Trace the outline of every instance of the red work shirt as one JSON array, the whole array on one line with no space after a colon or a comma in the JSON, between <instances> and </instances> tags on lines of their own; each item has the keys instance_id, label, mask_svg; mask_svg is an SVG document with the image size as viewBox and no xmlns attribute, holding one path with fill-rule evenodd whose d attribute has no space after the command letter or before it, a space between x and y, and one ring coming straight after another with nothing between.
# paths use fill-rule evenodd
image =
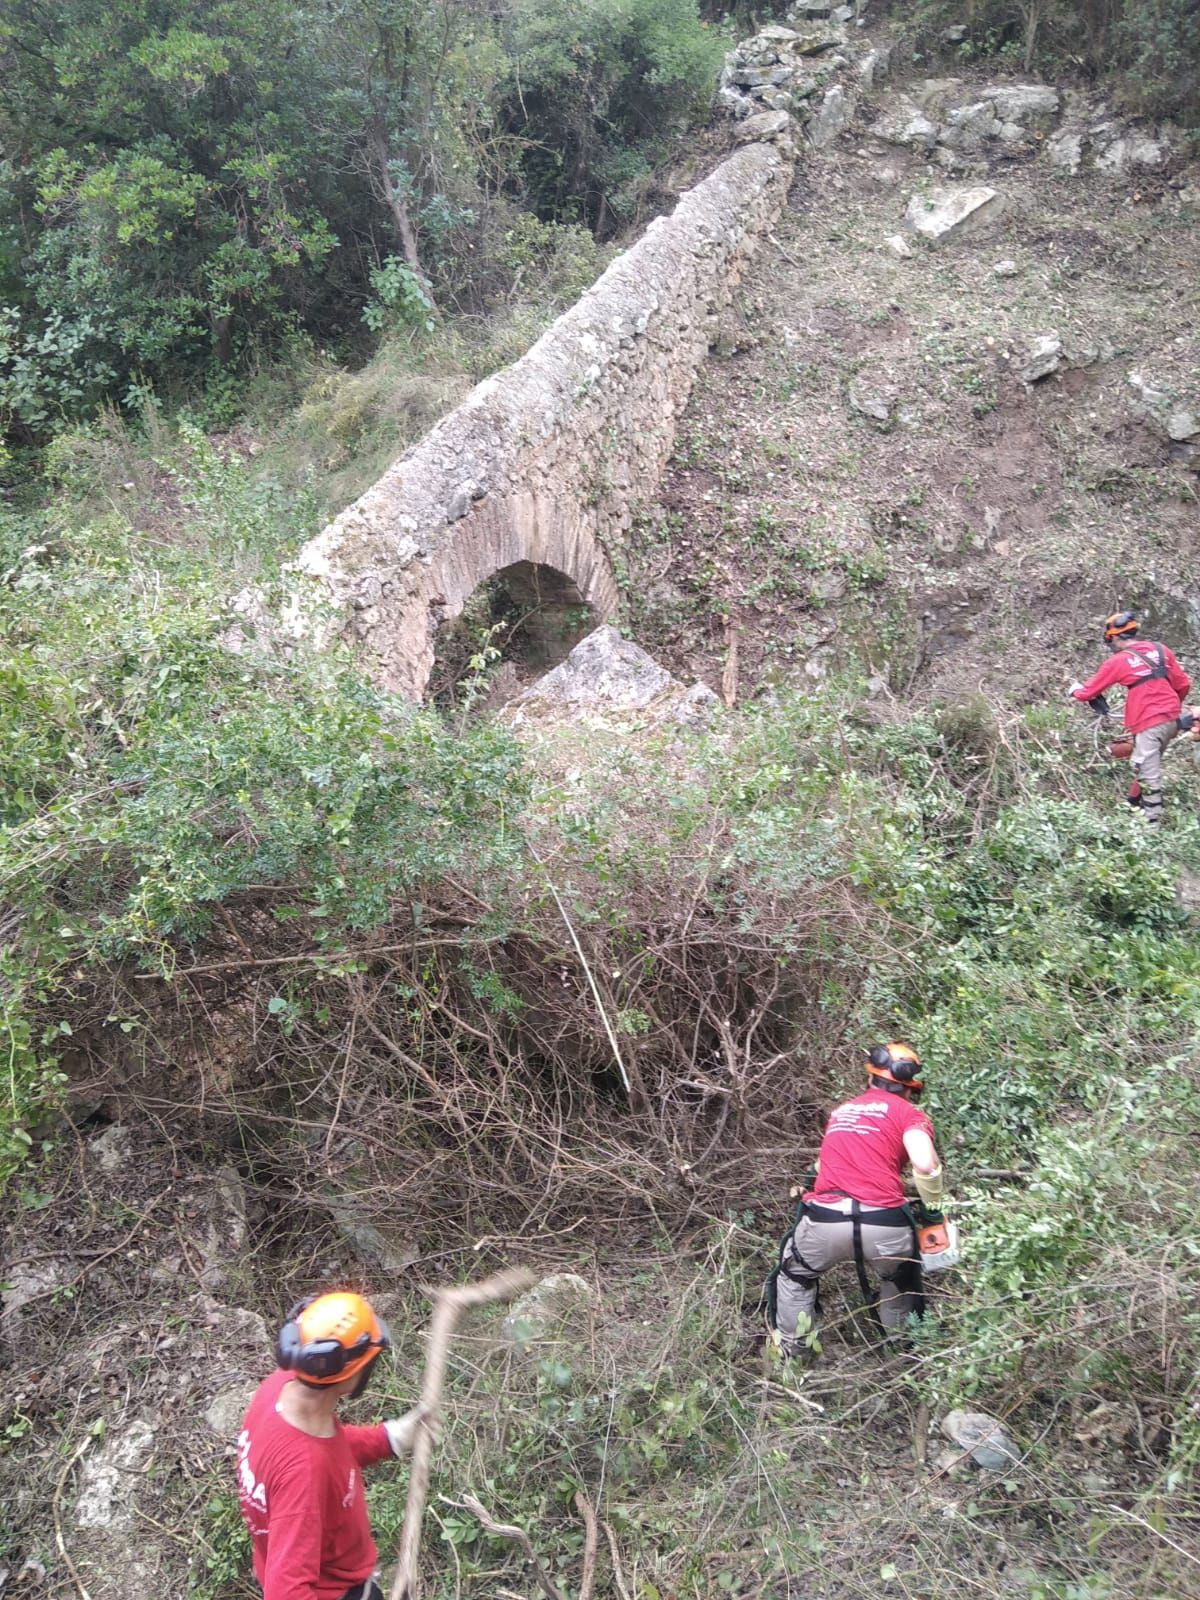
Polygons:
<instances>
[{"instance_id":1,"label":"red work shirt","mask_svg":"<svg viewBox=\"0 0 1200 1600\"><path fill-rule=\"evenodd\" d=\"M368 1527L361 1468L392 1456L384 1424L364 1427L336 1423L332 1438L316 1438L289 1424L275 1409L281 1391L292 1375L279 1369L261 1383L245 1415L237 1446L237 1475L241 1508L251 1534L254 1566L265 1600L337 1600L373 1573L378 1555Z\"/></svg>"},{"instance_id":2,"label":"red work shirt","mask_svg":"<svg viewBox=\"0 0 1200 1600\"><path fill-rule=\"evenodd\" d=\"M816 1187L803 1197L817 1204L848 1196L875 1210L902 1206L906 1200L901 1175L908 1158L903 1143L904 1132L916 1127L932 1138L933 1128L927 1115L902 1096L871 1087L861 1095L835 1108L829 1118L819 1152L819 1169Z\"/></svg>"},{"instance_id":3,"label":"red work shirt","mask_svg":"<svg viewBox=\"0 0 1200 1600\"><path fill-rule=\"evenodd\" d=\"M1115 684L1128 687L1124 710L1124 726L1132 732L1138 733L1179 717L1183 700L1190 691L1191 681L1168 646L1152 642L1140 642L1114 653L1090 680L1074 693L1076 698L1085 703ZM1161 658L1167 669L1166 677L1153 678L1150 673Z\"/></svg>"}]
</instances>

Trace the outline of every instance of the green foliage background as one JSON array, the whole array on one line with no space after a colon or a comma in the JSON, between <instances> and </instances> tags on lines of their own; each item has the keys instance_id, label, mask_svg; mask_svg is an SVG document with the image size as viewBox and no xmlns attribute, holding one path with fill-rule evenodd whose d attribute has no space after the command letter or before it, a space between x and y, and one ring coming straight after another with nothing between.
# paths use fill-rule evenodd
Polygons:
<instances>
[{"instance_id":1,"label":"green foliage background","mask_svg":"<svg viewBox=\"0 0 1200 1600\"><path fill-rule=\"evenodd\" d=\"M526 205L548 222L584 222L605 235L632 216L648 172L711 94L723 42L716 29L700 22L694 0L598 0L566 7L529 0L320 0L302 8L276 0L107 3L73 0L52 8L16 0L0 24L0 303L0 429L16 441L43 438L107 399L136 408L147 384L169 400L187 399L208 423L226 422L237 409L228 374L250 371L296 333L355 352L400 309L418 326L441 293L473 312L504 284L503 236Z\"/></svg>"}]
</instances>

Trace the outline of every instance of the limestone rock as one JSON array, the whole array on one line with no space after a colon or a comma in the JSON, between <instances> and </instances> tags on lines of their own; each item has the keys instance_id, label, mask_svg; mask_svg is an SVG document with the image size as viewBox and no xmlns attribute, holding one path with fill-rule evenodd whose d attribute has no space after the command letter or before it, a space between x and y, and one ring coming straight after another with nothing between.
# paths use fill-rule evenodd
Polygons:
<instances>
[{"instance_id":1,"label":"limestone rock","mask_svg":"<svg viewBox=\"0 0 1200 1600\"><path fill-rule=\"evenodd\" d=\"M737 128L735 137L738 144L748 143L756 141L771 141L788 134L793 125L792 119L786 110L775 110L746 115Z\"/></svg>"},{"instance_id":2,"label":"limestone rock","mask_svg":"<svg viewBox=\"0 0 1200 1600\"><path fill-rule=\"evenodd\" d=\"M859 83L864 93L870 94L876 86L888 74L890 52L887 48L876 48L869 51L860 61L858 67Z\"/></svg>"},{"instance_id":3,"label":"limestone rock","mask_svg":"<svg viewBox=\"0 0 1200 1600\"><path fill-rule=\"evenodd\" d=\"M1057 115L1061 105L1061 98L1057 89L1044 85L1000 85L981 90L980 98L991 103L1001 121L1023 126Z\"/></svg>"},{"instance_id":4,"label":"limestone rock","mask_svg":"<svg viewBox=\"0 0 1200 1600\"><path fill-rule=\"evenodd\" d=\"M963 88L963 80L956 77L932 78L921 80L916 86L914 92L917 103L921 110L932 116L941 116L949 104L956 99Z\"/></svg>"},{"instance_id":5,"label":"limestone rock","mask_svg":"<svg viewBox=\"0 0 1200 1600\"><path fill-rule=\"evenodd\" d=\"M120 1124L112 1124L88 1141L88 1151L102 1173L110 1175L120 1172L129 1164L133 1154L133 1140L131 1130Z\"/></svg>"},{"instance_id":6,"label":"limestone rock","mask_svg":"<svg viewBox=\"0 0 1200 1600\"><path fill-rule=\"evenodd\" d=\"M1035 383L1057 371L1063 362L1063 345L1056 334L1035 337L1030 343L1018 375L1027 384Z\"/></svg>"},{"instance_id":7,"label":"limestone rock","mask_svg":"<svg viewBox=\"0 0 1200 1600\"><path fill-rule=\"evenodd\" d=\"M203 1259L199 1277L204 1288L213 1291L228 1287L229 1268L243 1252L247 1237L246 1196L240 1177L232 1165L219 1168L200 1204L201 1217L196 1240Z\"/></svg>"},{"instance_id":8,"label":"limestone rock","mask_svg":"<svg viewBox=\"0 0 1200 1600\"><path fill-rule=\"evenodd\" d=\"M1000 127L994 105L985 101L978 101L948 112L946 127L940 135L940 142L946 147L962 151L977 151L982 149L987 139L997 137Z\"/></svg>"},{"instance_id":9,"label":"limestone rock","mask_svg":"<svg viewBox=\"0 0 1200 1600\"><path fill-rule=\"evenodd\" d=\"M26 1334L26 1324L32 1319L36 1326L36 1311L28 1317L23 1315L24 1310L65 1285L75 1275L76 1267L66 1256L5 1265L0 1274L0 1335L17 1350L23 1344Z\"/></svg>"},{"instance_id":10,"label":"limestone rock","mask_svg":"<svg viewBox=\"0 0 1200 1600\"><path fill-rule=\"evenodd\" d=\"M719 88L716 96L718 105L736 120L748 119L752 114L753 104L749 97L740 93L731 85L723 83Z\"/></svg>"},{"instance_id":11,"label":"limestone rock","mask_svg":"<svg viewBox=\"0 0 1200 1600\"><path fill-rule=\"evenodd\" d=\"M836 85L827 89L820 108L808 126L808 135L814 147L820 149L828 147L846 127L850 121L852 108L842 88Z\"/></svg>"},{"instance_id":12,"label":"limestone rock","mask_svg":"<svg viewBox=\"0 0 1200 1600\"><path fill-rule=\"evenodd\" d=\"M504 1320L503 1329L507 1338L522 1344L555 1336L567 1324L584 1319L591 1311L593 1300L592 1289L585 1279L575 1273L555 1273L541 1280L515 1302Z\"/></svg>"},{"instance_id":13,"label":"limestone rock","mask_svg":"<svg viewBox=\"0 0 1200 1600\"><path fill-rule=\"evenodd\" d=\"M876 121L870 128L871 135L882 142L915 149L931 150L937 138L939 128L912 101L903 96L898 96L895 101Z\"/></svg>"},{"instance_id":14,"label":"limestone rock","mask_svg":"<svg viewBox=\"0 0 1200 1600\"><path fill-rule=\"evenodd\" d=\"M996 262L992 269L994 276L998 278L1009 278L1018 275L1020 269L1017 263L1008 257Z\"/></svg>"},{"instance_id":15,"label":"limestone rock","mask_svg":"<svg viewBox=\"0 0 1200 1600\"><path fill-rule=\"evenodd\" d=\"M888 402L875 390L861 380L853 380L849 386L848 399L851 408L861 414L875 421L886 424L891 418L891 408Z\"/></svg>"},{"instance_id":16,"label":"limestone rock","mask_svg":"<svg viewBox=\"0 0 1200 1600\"><path fill-rule=\"evenodd\" d=\"M204 1411L204 1421L218 1438L230 1442L235 1439L243 1417L257 1387L257 1381L249 1381L223 1389L214 1396Z\"/></svg>"},{"instance_id":17,"label":"limestone rock","mask_svg":"<svg viewBox=\"0 0 1200 1600\"><path fill-rule=\"evenodd\" d=\"M907 259L912 257L913 253L912 249L902 234L895 234L885 239L885 246L891 254L901 259Z\"/></svg>"},{"instance_id":18,"label":"limestone rock","mask_svg":"<svg viewBox=\"0 0 1200 1600\"><path fill-rule=\"evenodd\" d=\"M969 1450L972 1463L985 1470L1002 1471L1020 1463L1020 1452L999 1421L984 1413L954 1409L941 1419L940 1426L943 1433L961 1450Z\"/></svg>"},{"instance_id":19,"label":"limestone rock","mask_svg":"<svg viewBox=\"0 0 1200 1600\"><path fill-rule=\"evenodd\" d=\"M338 1204L329 1208L339 1232L362 1258L377 1264L388 1277L395 1277L409 1270L419 1258L420 1252L410 1240L396 1241L388 1238L386 1234L373 1224L359 1217L349 1205Z\"/></svg>"},{"instance_id":20,"label":"limestone rock","mask_svg":"<svg viewBox=\"0 0 1200 1600\"><path fill-rule=\"evenodd\" d=\"M80 1488L75 1507L75 1520L79 1527L112 1531L132 1528L134 1521L132 1506L131 1480L146 1469L154 1449L156 1432L147 1421L134 1420L123 1432L112 1434L92 1453L84 1457L80 1474Z\"/></svg>"},{"instance_id":21,"label":"limestone rock","mask_svg":"<svg viewBox=\"0 0 1200 1600\"><path fill-rule=\"evenodd\" d=\"M1048 140L1045 146L1045 158L1053 165L1071 175L1077 174L1081 168L1083 156L1083 137L1078 131L1062 130Z\"/></svg>"},{"instance_id":22,"label":"limestone rock","mask_svg":"<svg viewBox=\"0 0 1200 1600\"><path fill-rule=\"evenodd\" d=\"M1138 372L1130 372L1127 381L1138 397L1136 408L1140 415L1172 444L1184 444L1200 435L1200 408L1181 401L1174 391L1160 380L1149 378Z\"/></svg>"},{"instance_id":23,"label":"limestone rock","mask_svg":"<svg viewBox=\"0 0 1200 1600\"><path fill-rule=\"evenodd\" d=\"M1135 168L1154 169L1162 166L1167 158L1166 147L1162 141L1133 133L1128 133L1112 139L1096 158L1096 167L1113 175L1122 175Z\"/></svg>"},{"instance_id":24,"label":"limestone rock","mask_svg":"<svg viewBox=\"0 0 1200 1600\"><path fill-rule=\"evenodd\" d=\"M1176 895L1180 907L1192 920L1200 920L1200 874L1185 868L1181 873L1176 886Z\"/></svg>"},{"instance_id":25,"label":"limestone rock","mask_svg":"<svg viewBox=\"0 0 1200 1600\"><path fill-rule=\"evenodd\" d=\"M824 28L812 27L796 34L790 46L792 52L800 56L812 56L825 53L845 43L845 34L840 27L831 25Z\"/></svg>"},{"instance_id":26,"label":"limestone rock","mask_svg":"<svg viewBox=\"0 0 1200 1600\"><path fill-rule=\"evenodd\" d=\"M997 219L1004 212L1004 198L996 190L986 187L933 187L927 195L913 195L906 212L906 224L935 246L948 239L977 233Z\"/></svg>"},{"instance_id":27,"label":"limestone rock","mask_svg":"<svg viewBox=\"0 0 1200 1600\"><path fill-rule=\"evenodd\" d=\"M686 688L634 642L623 639L615 628L606 625L589 634L574 648L564 662L529 687L506 707L505 718L517 726L529 718L551 715L586 716L637 713L639 721L653 724L666 722L695 723L718 706L717 697L702 683Z\"/></svg>"}]
</instances>

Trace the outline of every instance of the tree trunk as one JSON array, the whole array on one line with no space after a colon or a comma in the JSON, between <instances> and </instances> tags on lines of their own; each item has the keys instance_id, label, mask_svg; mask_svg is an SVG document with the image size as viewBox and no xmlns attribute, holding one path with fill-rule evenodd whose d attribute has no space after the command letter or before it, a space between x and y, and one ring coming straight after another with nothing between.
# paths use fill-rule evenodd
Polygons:
<instances>
[{"instance_id":1,"label":"tree trunk","mask_svg":"<svg viewBox=\"0 0 1200 1600\"><path fill-rule=\"evenodd\" d=\"M435 302L430 281L421 264L416 236L405 200L393 183L390 170L390 153L386 129L382 115L377 114L372 125L372 145L380 196L390 213L405 262L417 279L429 300L432 315L440 321L440 313Z\"/></svg>"}]
</instances>

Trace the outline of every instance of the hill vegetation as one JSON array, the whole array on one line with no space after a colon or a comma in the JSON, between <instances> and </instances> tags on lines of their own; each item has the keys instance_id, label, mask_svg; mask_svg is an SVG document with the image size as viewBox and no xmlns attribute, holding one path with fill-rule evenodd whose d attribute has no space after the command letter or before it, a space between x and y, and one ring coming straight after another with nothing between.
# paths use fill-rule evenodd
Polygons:
<instances>
[{"instance_id":1,"label":"hill vegetation","mask_svg":"<svg viewBox=\"0 0 1200 1600\"><path fill-rule=\"evenodd\" d=\"M1059 683L1085 654L1068 630L1138 580L1151 604L1173 593L1188 665L1195 478L1122 421L1123 361L1155 349L1186 373L1195 277L1148 305L1144 288L1195 258L1195 216L1165 187L1090 190L1011 176L1023 277L999 301L989 254L904 274L875 248L896 182L836 154L810 169L683 424L663 503L620 551L641 642L716 679L730 618L742 629L743 699L698 733L571 723L530 733L479 714L500 639L484 623L450 706L420 710L379 691L342 651L238 656L224 642L228 593L250 580L283 597L294 548L469 382L509 357L595 273L612 238L653 202L654 163L710 89L721 19L683 2L297 7L18 6L1 35L5 164L0 169L0 387L15 487L0 515L0 882L6 1386L0 1408L0 1545L30 1595L66 1590L72 1552L93 1592L252 1596L223 1442L202 1419L218 1388L268 1360L261 1324L316 1282L368 1283L401 1335L390 1399L407 1404L422 1354L420 1283L512 1259L585 1274L596 1300L584 1324L524 1350L486 1326L456 1350L428 1562L429 1593L470 1600L533 1582L465 1504L466 1492L527 1529L555 1582L579 1592L582 1492L607 1524L599 1590L646 1600L860 1600L885 1588L910 1600L1179 1600L1195 1591L1200 1347L1194 1217L1200 1000L1194 775L1176 758L1164 835L1146 834ZM780 1369L763 1363L758 1290L831 1098L854 1086L862 1041L899 1034L920 1043L966 1253L904 1362L883 1360L849 1283L830 1285L817 1361ZM111 1543L67 1515L76 1468L140 1415L163 1430ZM1190 9L1143 0L1101 18L1129 95L1189 39ZM1001 353L1052 314L1081 345L1118 323L1120 346L1050 393L1020 386ZM936 1459L931 1423L962 1402L1005 1419L1022 1461L998 1477ZM970 12L973 53L1076 51L1062 9ZM843 400L857 378L917 405L925 432L875 429ZM381 1548L395 1538L404 1490L399 1476L372 1490ZM1185 65L1173 107L1195 104Z\"/></svg>"}]
</instances>

